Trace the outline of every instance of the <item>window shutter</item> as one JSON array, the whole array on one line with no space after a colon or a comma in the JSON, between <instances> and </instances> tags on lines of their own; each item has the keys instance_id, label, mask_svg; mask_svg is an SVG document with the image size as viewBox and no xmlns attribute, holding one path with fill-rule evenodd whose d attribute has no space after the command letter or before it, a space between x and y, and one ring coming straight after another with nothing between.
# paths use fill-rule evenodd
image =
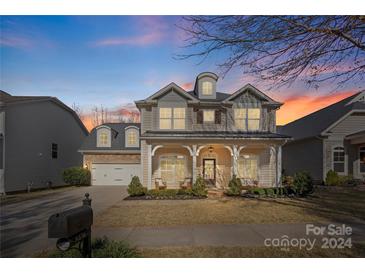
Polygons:
<instances>
[{"instance_id":1,"label":"window shutter","mask_svg":"<svg viewBox=\"0 0 365 274\"><path fill-rule=\"evenodd\" d=\"M202 124L203 122L203 110L202 112L201 110L197 112L197 124Z\"/></svg>"},{"instance_id":2,"label":"window shutter","mask_svg":"<svg viewBox=\"0 0 365 274\"><path fill-rule=\"evenodd\" d=\"M221 111L220 110L216 110L215 113L215 124L221 124Z\"/></svg>"}]
</instances>

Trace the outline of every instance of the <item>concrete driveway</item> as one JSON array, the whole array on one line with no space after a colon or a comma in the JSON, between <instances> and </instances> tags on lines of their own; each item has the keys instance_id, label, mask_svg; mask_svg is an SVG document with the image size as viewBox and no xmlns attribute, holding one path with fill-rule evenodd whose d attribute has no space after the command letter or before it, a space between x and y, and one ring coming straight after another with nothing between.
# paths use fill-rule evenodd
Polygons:
<instances>
[{"instance_id":1,"label":"concrete driveway","mask_svg":"<svg viewBox=\"0 0 365 274\"><path fill-rule=\"evenodd\" d=\"M55 247L56 239L47 239L48 227L47 221L50 215L75 207L80 206L85 193L88 192L92 200L92 207L94 211L94 216L127 196L126 187L120 186L91 186L72 189L61 192L51 193L47 195L29 200L13 203L1 206L0 211L0 234L1 248L0 257L26 257L31 256L44 249Z\"/></svg>"}]
</instances>

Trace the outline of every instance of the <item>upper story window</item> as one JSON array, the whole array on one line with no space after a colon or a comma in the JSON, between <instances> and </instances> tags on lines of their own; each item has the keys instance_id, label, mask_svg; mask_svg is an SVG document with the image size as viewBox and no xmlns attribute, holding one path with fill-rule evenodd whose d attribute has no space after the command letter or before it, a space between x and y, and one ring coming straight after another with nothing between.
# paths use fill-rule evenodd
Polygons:
<instances>
[{"instance_id":1,"label":"upper story window","mask_svg":"<svg viewBox=\"0 0 365 274\"><path fill-rule=\"evenodd\" d=\"M344 148L340 146L333 148L333 170L339 173L344 173L345 171L345 155Z\"/></svg>"},{"instance_id":2,"label":"upper story window","mask_svg":"<svg viewBox=\"0 0 365 274\"><path fill-rule=\"evenodd\" d=\"M111 132L109 128L105 127L102 127L97 129L97 147L110 147L111 145Z\"/></svg>"},{"instance_id":3,"label":"upper story window","mask_svg":"<svg viewBox=\"0 0 365 274\"><path fill-rule=\"evenodd\" d=\"M57 159L58 157L58 144L54 143L52 143L51 150L52 159Z\"/></svg>"},{"instance_id":4,"label":"upper story window","mask_svg":"<svg viewBox=\"0 0 365 274\"><path fill-rule=\"evenodd\" d=\"M214 123L215 121L215 111L213 110L203 110L203 122L206 123Z\"/></svg>"},{"instance_id":5,"label":"upper story window","mask_svg":"<svg viewBox=\"0 0 365 274\"><path fill-rule=\"evenodd\" d=\"M185 129L185 108L160 108L160 129Z\"/></svg>"},{"instance_id":6,"label":"upper story window","mask_svg":"<svg viewBox=\"0 0 365 274\"><path fill-rule=\"evenodd\" d=\"M360 168L360 173L365 173L365 147L361 147L359 148L359 152Z\"/></svg>"},{"instance_id":7,"label":"upper story window","mask_svg":"<svg viewBox=\"0 0 365 274\"><path fill-rule=\"evenodd\" d=\"M213 93L213 83L212 83L208 81L204 81L202 84L202 95L212 95Z\"/></svg>"},{"instance_id":8,"label":"upper story window","mask_svg":"<svg viewBox=\"0 0 365 274\"><path fill-rule=\"evenodd\" d=\"M139 133L138 129L134 128L129 128L127 129L126 130L126 147L139 147Z\"/></svg>"},{"instance_id":9,"label":"upper story window","mask_svg":"<svg viewBox=\"0 0 365 274\"><path fill-rule=\"evenodd\" d=\"M236 128L242 130L247 131L245 130L252 131L258 131L260 128L260 120L261 112L260 108L238 108L234 109L234 116L235 124Z\"/></svg>"}]
</instances>

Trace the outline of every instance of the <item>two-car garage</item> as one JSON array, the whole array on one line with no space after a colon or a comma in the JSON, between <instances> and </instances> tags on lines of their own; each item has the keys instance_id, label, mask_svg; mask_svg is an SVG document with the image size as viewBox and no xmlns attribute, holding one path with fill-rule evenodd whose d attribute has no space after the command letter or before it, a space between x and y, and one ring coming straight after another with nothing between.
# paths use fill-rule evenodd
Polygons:
<instances>
[{"instance_id":1,"label":"two-car garage","mask_svg":"<svg viewBox=\"0 0 365 274\"><path fill-rule=\"evenodd\" d=\"M92 185L128 185L130 182L133 176L141 176L141 164L123 164L101 163L93 163L91 170L92 181Z\"/></svg>"}]
</instances>

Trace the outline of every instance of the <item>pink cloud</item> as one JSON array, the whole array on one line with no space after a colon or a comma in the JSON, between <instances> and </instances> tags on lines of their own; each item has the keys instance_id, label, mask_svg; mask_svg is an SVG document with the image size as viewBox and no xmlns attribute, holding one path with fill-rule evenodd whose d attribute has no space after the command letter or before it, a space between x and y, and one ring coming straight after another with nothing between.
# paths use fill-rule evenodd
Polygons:
<instances>
[{"instance_id":1,"label":"pink cloud","mask_svg":"<svg viewBox=\"0 0 365 274\"><path fill-rule=\"evenodd\" d=\"M15 36L7 35L2 35L0 38L0 45L3 46L17 48L29 48L33 46L34 45L33 41L27 38Z\"/></svg>"},{"instance_id":2,"label":"pink cloud","mask_svg":"<svg viewBox=\"0 0 365 274\"><path fill-rule=\"evenodd\" d=\"M184 89L187 90L191 90L193 87L193 83L191 82L186 82L188 83L184 83L180 86Z\"/></svg>"},{"instance_id":3,"label":"pink cloud","mask_svg":"<svg viewBox=\"0 0 365 274\"><path fill-rule=\"evenodd\" d=\"M90 44L97 47L118 46L129 45L140 46L144 46L158 43L163 40L167 33L168 25L164 22L162 18L155 16L143 16L138 18L135 24L135 28L139 30L144 30L140 32L142 33L132 36L116 37L111 37L102 39Z\"/></svg>"}]
</instances>

